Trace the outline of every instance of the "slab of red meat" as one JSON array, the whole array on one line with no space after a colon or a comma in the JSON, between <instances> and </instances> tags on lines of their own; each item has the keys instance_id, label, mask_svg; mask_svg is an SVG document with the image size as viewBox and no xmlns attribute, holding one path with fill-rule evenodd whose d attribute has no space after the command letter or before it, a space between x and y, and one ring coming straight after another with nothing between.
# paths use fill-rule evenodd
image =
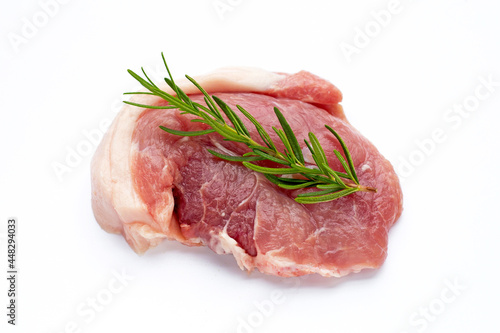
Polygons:
<instances>
[{"instance_id":1,"label":"slab of red meat","mask_svg":"<svg viewBox=\"0 0 500 333\"><path fill-rule=\"evenodd\" d=\"M340 276L366 268L378 268L387 256L388 230L402 213L402 195L398 180L391 165L372 144L348 123L339 104L343 97L335 86L307 72L290 75L247 69L231 69L196 78L201 85L233 107L238 104L244 107L272 134L271 127L279 124L273 112L274 107L280 108L301 143L310 131L315 133L324 148L331 166L336 170L343 170L332 149L341 150L339 143L324 127L326 123L337 131L349 147L361 185L377 187L378 193L358 192L331 202L315 204L299 204L292 199L303 190L291 191L278 188L263 176L248 169L239 163L220 160L207 152L207 148L228 154L242 154L249 151L246 145L225 141L217 133L196 137L181 137L169 134L159 129L160 125L179 130L198 130L206 128L204 124L190 122L191 116L181 114L176 110L144 109L128 106L119 114L97 151L92 166L93 206L96 219L106 231L122 233L134 250L140 253L155 245L164 238L175 239L187 245L207 245L217 253L232 253L242 269L251 270L255 268L264 273L287 276L317 273L326 276ZM145 104L165 105L164 100L141 94L136 101ZM190 85L183 81L179 84L196 102L203 103L202 99ZM307 150L303 149L306 162L314 163ZM247 123L253 138L259 138L253 126ZM275 136L271 136L276 143L281 141Z\"/></svg>"}]
</instances>

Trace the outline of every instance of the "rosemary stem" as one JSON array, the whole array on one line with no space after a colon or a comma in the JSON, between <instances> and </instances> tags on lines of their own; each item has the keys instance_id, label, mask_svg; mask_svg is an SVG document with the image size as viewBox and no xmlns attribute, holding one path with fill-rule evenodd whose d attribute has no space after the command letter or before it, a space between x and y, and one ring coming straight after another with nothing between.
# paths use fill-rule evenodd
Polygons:
<instances>
[{"instance_id":1,"label":"rosemary stem","mask_svg":"<svg viewBox=\"0 0 500 333\"><path fill-rule=\"evenodd\" d=\"M222 136L225 140L242 143L249 147L250 151L240 156L226 155L207 149L211 154L219 158L234 162L242 162L244 166L256 172L264 174L267 179L281 188L293 190L316 187L319 191L303 193L299 193L295 199L299 203L310 204L330 201L357 192L378 192L374 187L360 185L354 166L353 160L343 140L335 130L326 124L325 128L334 135L340 144L343 154L334 148L333 152L344 169L343 171L335 171L329 165L325 152L316 135L310 132L304 141L314 161L305 161L301 147L291 127L279 109L275 107L274 112L282 128L272 127L285 149L280 151L269 134L259 122L247 111L241 105L236 105L237 109L253 124L264 145L252 139L250 132L240 117L223 101L215 96L210 96L192 77L186 76L188 80L192 82L204 96L206 106L195 102L175 84L162 52L162 57L169 76L165 81L175 93L170 94L160 89L152 82L144 71L145 79L130 70L127 71L150 92L138 92L130 94L148 94L160 97L168 102L169 106L164 107L150 106L157 109L177 109L183 114L189 114L199 117L190 121L207 124L211 128L198 131L181 131L158 126L163 130L171 134L187 136L198 136L216 132ZM257 163L250 163L258 161L272 161L285 167L267 167ZM149 107L146 105L130 102L124 102L139 107Z\"/></svg>"},{"instance_id":2,"label":"rosemary stem","mask_svg":"<svg viewBox=\"0 0 500 333\"><path fill-rule=\"evenodd\" d=\"M369 192L376 193L377 191L377 189L373 187L360 185L350 182L345 182L345 186L346 185L349 187L358 189L358 191L365 192Z\"/></svg>"}]
</instances>

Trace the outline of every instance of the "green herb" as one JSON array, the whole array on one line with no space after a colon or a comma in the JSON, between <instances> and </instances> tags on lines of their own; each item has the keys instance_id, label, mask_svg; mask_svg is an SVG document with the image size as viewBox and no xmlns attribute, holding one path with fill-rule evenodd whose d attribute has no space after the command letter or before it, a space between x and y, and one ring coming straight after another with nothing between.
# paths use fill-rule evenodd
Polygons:
<instances>
[{"instance_id":1,"label":"green herb","mask_svg":"<svg viewBox=\"0 0 500 333\"><path fill-rule=\"evenodd\" d=\"M275 107L274 111L282 128L272 127L285 147L284 151L279 151L270 136L259 122L247 111L237 104L237 109L254 125L265 146L252 139L248 130L239 116L223 101L215 96L210 96L191 76L185 75L204 96L205 105L192 101L182 89L176 85L162 53L163 60L169 76L165 80L175 94L170 94L162 90L152 82L143 69L144 79L133 71L127 70L148 92L131 92L125 94L144 94L157 96L169 102L169 106L154 106L125 101L124 103L138 107L154 109L179 109L182 114L191 114L197 116L192 122L200 122L208 125L210 129L199 131L180 131L160 126L161 129L169 133L182 136L197 136L216 132L223 136L225 140L244 143L251 150L242 156L232 156L219 153L209 149L207 150L216 157L230 161L242 162L245 167L265 175L268 180L282 188L290 190L315 187L317 191L301 193L294 199L298 202L306 204L330 201L359 191L370 192L376 192L376 188L360 185L357 177L352 158L345 144L339 135L330 126L324 125L339 141L345 156L335 149L334 153L343 167L344 172L334 171L329 165L324 150L316 137L313 133L309 132L309 141L304 140L313 157L316 167L307 167L300 146L292 129L279 109ZM283 165L278 168L264 167L251 162L264 160L270 161ZM296 175L290 178L281 175ZM228 118L228 123L222 114Z\"/></svg>"}]
</instances>

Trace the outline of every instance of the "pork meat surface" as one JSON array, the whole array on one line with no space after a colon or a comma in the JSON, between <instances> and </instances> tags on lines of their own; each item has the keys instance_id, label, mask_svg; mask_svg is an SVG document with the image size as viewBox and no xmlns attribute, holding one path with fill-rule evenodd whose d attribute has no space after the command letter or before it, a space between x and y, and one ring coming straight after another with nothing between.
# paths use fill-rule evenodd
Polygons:
<instances>
[{"instance_id":1,"label":"pork meat surface","mask_svg":"<svg viewBox=\"0 0 500 333\"><path fill-rule=\"evenodd\" d=\"M326 276L341 276L367 268L380 267L387 255L388 232L402 212L402 194L398 179L391 165L368 140L349 124L339 103L342 98L340 91L330 83L305 71L292 75L245 68L231 68L194 78L209 92L216 95L232 107L240 104L263 125L276 143L280 142L270 127L279 125L272 108L278 107L287 119L300 142L311 132L315 133L324 148L333 170L343 170L332 149L342 150L339 143L323 125L327 124L338 132L350 150L361 185L377 187L377 193L358 192L330 202L314 204L299 204L292 199L303 190L284 190L269 182L263 175L247 169L240 163L223 161L207 152L207 148L227 154L242 154L249 151L245 145L223 140L217 133L196 137L180 137L161 131L159 125L183 131L207 129L205 124L191 122L192 116L180 114L177 110L145 109L126 105L114 121L92 159L92 205L96 219L105 231L122 234L135 252L142 253L165 239L173 239L188 245L206 245L218 254L233 254L242 269L251 270L255 268L264 273L285 276L293 276L316 273ZM195 101L203 104L202 96L189 82L180 80L176 83ZM138 103L150 105L166 105L165 101L155 96L139 95L132 99ZM315 163L307 150L303 149L306 162ZM247 121L252 137L258 138L255 128Z\"/></svg>"}]
</instances>

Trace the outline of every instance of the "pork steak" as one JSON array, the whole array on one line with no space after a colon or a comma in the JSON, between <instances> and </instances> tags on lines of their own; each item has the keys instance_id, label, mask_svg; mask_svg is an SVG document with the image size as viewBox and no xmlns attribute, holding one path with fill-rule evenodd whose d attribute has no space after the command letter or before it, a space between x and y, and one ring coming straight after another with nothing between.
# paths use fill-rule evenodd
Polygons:
<instances>
[{"instance_id":1,"label":"pork steak","mask_svg":"<svg viewBox=\"0 0 500 333\"><path fill-rule=\"evenodd\" d=\"M218 254L233 254L239 266L250 271L255 268L264 273L285 276L293 276L316 273L326 276L341 276L367 268L380 267L387 255L388 232L402 212L402 194L398 179L391 165L368 140L349 124L339 103L343 96L333 84L305 71L292 75L245 68L230 68L195 78L208 92L216 95L232 107L241 105L253 115L271 135L275 143L281 142L270 128L280 125L272 109L278 107L290 124L300 143L311 132L315 133L324 148L332 169L343 170L332 149L342 150L339 143L323 125L328 124L340 134L350 151L361 184L377 188L377 193L358 192L330 202L313 204L300 204L293 200L302 190L284 190L269 182L263 175L246 168L240 163L221 160L207 152L207 148L227 154L243 155L249 149L243 144L225 141L216 133L195 137L174 136L159 129L160 125L179 130L201 130L207 128L205 124L191 122L192 116L180 114L179 110L147 109L126 105L117 116L98 148L92 161L92 205L96 219L105 231L122 234L134 251L141 254L166 238L176 240L188 245L206 245ZM185 80L176 82L195 102L204 103L197 89ZM165 101L155 96L138 95L133 98L134 102L149 105L166 105ZM254 126L245 122L253 138L259 138ZM303 148L306 163L314 164L311 154Z\"/></svg>"}]
</instances>

